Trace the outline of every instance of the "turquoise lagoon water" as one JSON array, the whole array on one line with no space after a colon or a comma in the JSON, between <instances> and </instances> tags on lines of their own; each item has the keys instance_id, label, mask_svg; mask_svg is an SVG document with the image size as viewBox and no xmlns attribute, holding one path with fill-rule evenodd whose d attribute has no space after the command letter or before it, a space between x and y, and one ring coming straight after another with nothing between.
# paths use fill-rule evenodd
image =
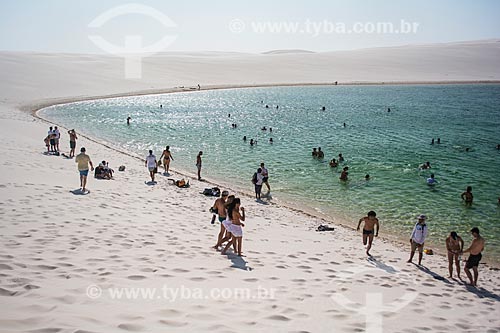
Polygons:
<instances>
[{"instance_id":1,"label":"turquoise lagoon water","mask_svg":"<svg viewBox=\"0 0 500 333\"><path fill-rule=\"evenodd\" d=\"M60 124L143 156L152 148L159 157L165 145L170 145L175 160L171 167L195 173L195 156L200 149L204 152L203 175L237 189L252 191L251 176L263 160L269 169L273 197L301 207L307 207L327 216L340 216L354 225L368 210L375 210L382 223L381 234L388 233L407 238L419 213L428 215L431 245L440 245L451 230L456 230L469 242L470 236L465 234L472 226L479 226L488 241L486 253L491 259L500 254L500 207L496 202L500 194L500 152L494 148L500 143L500 85L419 85L389 86L311 86L234 89L129 97L81 102L51 107L41 112L43 116ZM474 204L468 208L461 202L460 195L468 185L473 186ZM341 152L347 161L337 168L329 168L328 161ZM312 147L321 147L325 154L324 161L311 158ZM342 166L349 166L349 181L345 183L338 181ZM432 171L440 184L432 187L426 184L426 179ZM418 166L427 160L431 163L431 170L420 171ZM431 139L440 137L442 143L431 145ZM248 145L251 138L259 140L257 146ZM262 126L272 127L273 132L260 130ZM368 182L363 179L367 172L373 178ZM128 115L132 118L131 126L125 125ZM236 123L239 128L233 129L231 123ZM106 156L94 156L98 161ZM241 139L246 135L248 139L246 143ZM274 144L267 142L272 136Z\"/></svg>"}]
</instances>

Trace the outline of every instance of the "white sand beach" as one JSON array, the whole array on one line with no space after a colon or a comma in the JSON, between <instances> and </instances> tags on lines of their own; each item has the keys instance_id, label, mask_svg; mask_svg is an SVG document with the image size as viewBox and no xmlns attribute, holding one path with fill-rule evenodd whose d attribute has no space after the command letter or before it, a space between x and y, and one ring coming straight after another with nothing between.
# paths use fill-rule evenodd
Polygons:
<instances>
[{"instance_id":1,"label":"white sand beach","mask_svg":"<svg viewBox=\"0 0 500 333\"><path fill-rule=\"evenodd\" d=\"M261 205L245 194L230 192L240 196L247 213L243 242L244 257L222 255L213 248L220 225L211 223L208 209L216 199L199 194L203 189L215 185L195 180L194 170L174 170L172 178L189 178L192 187L183 190L168 183L167 177L159 175L157 185L147 186L148 174L143 161L83 137L78 140L77 152L83 145L95 164L104 159L116 170L114 181L89 179L89 195L78 195L79 181L74 159L46 155L43 140L50 124L32 115L41 106L100 97L188 90L200 83L202 89L252 85L358 83L500 81L500 40L410 46L323 53L279 53L263 54L215 53L165 54L144 59L142 79L128 80L124 78L123 59L102 55L52 54L0 52L0 135L2 139L0 169L0 298L3 306L0 315L0 332L93 332L325 332L500 332L500 281L498 269L487 263L481 263L478 287L473 288L456 279L448 279L447 259L440 253L424 256L423 268L407 262L410 244L399 244L384 238L383 226L372 250L373 258L367 260L360 233L344 226L340 218L327 221L275 204ZM61 151L69 152L67 129L62 128ZM335 227L334 231L317 232L315 227L325 223ZM117 171L119 165L127 166L124 172ZM117 296L119 292L139 294ZM471 237L465 236L467 247Z\"/></svg>"}]
</instances>

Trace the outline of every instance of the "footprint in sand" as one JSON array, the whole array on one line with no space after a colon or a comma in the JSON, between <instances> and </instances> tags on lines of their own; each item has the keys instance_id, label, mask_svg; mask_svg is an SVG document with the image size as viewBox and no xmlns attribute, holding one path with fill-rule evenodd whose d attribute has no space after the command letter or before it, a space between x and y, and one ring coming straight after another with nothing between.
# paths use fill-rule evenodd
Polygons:
<instances>
[{"instance_id":1,"label":"footprint in sand","mask_svg":"<svg viewBox=\"0 0 500 333\"><path fill-rule=\"evenodd\" d=\"M273 315L265 318L268 319L278 321L288 321L291 319L287 317L282 315Z\"/></svg>"},{"instance_id":2,"label":"footprint in sand","mask_svg":"<svg viewBox=\"0 0 500 333\"><path fill-rule=\"evenodd\" d=\"M0 296L14 296L18 293L13 291L12 291L2 288L0 288Z\"/></svg>"},{"instance_id":3,"label":"footprint in sand","mask_svg":"<svg viewBox=\"0 0 500 333\"><path fill-rule=\"evenodd\" d=\"M182 327L188 325L188 323L186 322L175 321L169 320L159 320L158 322L164 325L171 327Z\"/></svg>"},{"instance_id":4,"label":"footprint in sand","mask_svg":"<svg viewBox=\"0 0 500 333\"><path fill-rule=\"evenodd\" d=\"M128 331L140 331L144 330L144 327L140 325L134 324L129 324L126 323L118 325L118 328Z\"/></svg>"},{"instance_id":5,"label":"footprint in sand","mask_svg":"<svg viewBox=\"0 0 500 333\"><path fill-rule=\"evenodd\" d=\"M146 279L146 277L141 275L131 275L127 277L128 279L133 280L141 280Z\"/></svg>"}]
</instances>

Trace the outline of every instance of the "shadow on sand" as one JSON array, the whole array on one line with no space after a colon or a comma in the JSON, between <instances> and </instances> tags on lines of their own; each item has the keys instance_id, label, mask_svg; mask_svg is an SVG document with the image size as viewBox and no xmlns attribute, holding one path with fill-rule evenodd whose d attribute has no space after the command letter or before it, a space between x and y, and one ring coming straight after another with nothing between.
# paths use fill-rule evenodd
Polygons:
<instances>
[{"instance_id":1,"label":"shadow on sand","mask_svg":"<svg viewBox=\"0 0 500 333\"><path fill-rule=\"evenodd\" d=\"M251 267L247 266L247 262L241 257L235 254L231 253L232 254L226 254L228 258L229 259L230 259L232 263L231 267L234 268L236 268L247 271L251 271L253 270Z\"/></svg>"},{"instance_id":2,"label":"shadow on sand","mask_svg":"<svg viewBox=\"0 0 500 333\"><path fill-rule=\"evenodd\" d=\"M88 190L82 191L82 189L78 188L80 189L71 190L70 192L75 195L86 195L90 193L90 191Z\"/></svg>"}]
</instances>

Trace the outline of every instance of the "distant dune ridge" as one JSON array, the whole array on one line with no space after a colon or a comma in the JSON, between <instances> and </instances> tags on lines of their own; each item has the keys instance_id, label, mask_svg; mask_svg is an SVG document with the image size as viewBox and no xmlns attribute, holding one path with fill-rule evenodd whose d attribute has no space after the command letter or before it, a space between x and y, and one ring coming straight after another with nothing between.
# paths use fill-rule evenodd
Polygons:
<instances>
[{"instance_id":1,"label":"distant dune ridge","mask_svg":"<svg viewBox=\"0 0 500 333\"><path fill-rule=\"evenodd\" d=\"M467 81L500 80L500 39L468 42L390 47L319 53L271 51L266 54L253 54L222 52L185 52L163 53L143 59L143 77L139 80L125 80L124 75L124 62L122 58L108 55L52 54L20 52L0 52L0 70L2 77L3 94L9 99L25 99L28 91L31 99L43 99L52 97L102 95L104 85L108 93L116 93L194 85L240 85L294 83L370 82Z\"/></svg>"}]
</instances>

